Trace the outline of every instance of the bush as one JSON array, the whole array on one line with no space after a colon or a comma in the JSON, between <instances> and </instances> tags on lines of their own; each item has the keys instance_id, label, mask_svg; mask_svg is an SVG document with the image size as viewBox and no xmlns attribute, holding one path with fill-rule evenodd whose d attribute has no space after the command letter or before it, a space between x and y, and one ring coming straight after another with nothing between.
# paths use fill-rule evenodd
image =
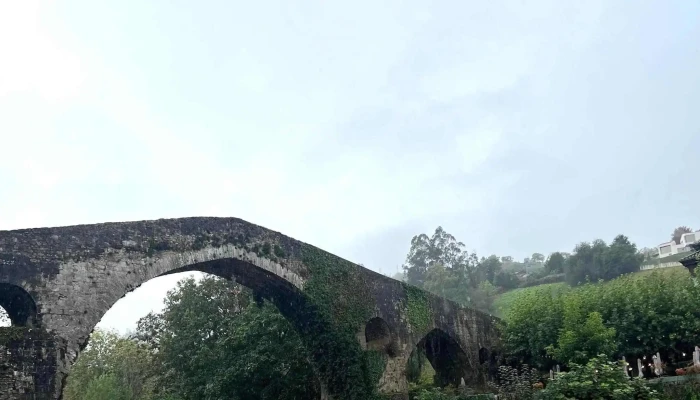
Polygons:
<instances>
[{"instance_id":1,"label":"bush","mask_svg":"<svg viewBox=\"0 0 700 400\"><path fill-rule=\"evenodd\" d=\"M540 285L553 283L564 282L566 276L562 273L556 274L546 275L541 277L537 276L532 278L529 275L525 282L518 286L522 288L536 286Z\"/></svg>"},{"instance_id":2,"label":"bush","mask_svg":"<svg viewBox=\"0 0 700 400\"><path fill-rule=\"evenodd\" d=\"M507 352L522 362L527 362L545 370L553 367L554 361L543 349L561 347L562 333L572 329L565 324L566 310L574 309L582 318L572 326L580 325L594 312L599 314L604 327L615 331L612 341L617 345L617 349L589 347L587 354L574 357L578 363L586 363L585 359L599 351L607 352L616 359L625 356L630 360L660 352L665 361L671 363L683 358L681 353L692 353L695 343L700 342L700 319L696 316L700 307L700 288L695 288L686 269L680 268L626 275L608 282L584 285L573 289L552 291L547 288L531 288L511 300L511 305L504 315L506 325L502 336Z\"/></svg>"},{"instance_id":3,"label":"bush","mask_svg":"<svg viewBox=\"0 0 700 400\"><path fill-rule=\"evenodd\" d=\"M540 400L589 399L640 400L657 400L661 396L658 392L651 388L640 378L629 379L623 374L622 365L611 361L604 355L592 358L586 365L572 364L570 372L560 373L539 395Z\"/></svg>"},{"instance_id":4,"label":"bush","mask_svg":"<svg viewBox=\"0 0 700 400\"><path fill-rule=\"evenodd\" d=\"M500 366L498 372L498 383L491 383L491 387L497 392L499 399L508 400L526 400L533 399L536 392L539 390L537 386L539 382L539 378L537 370L524 364L520 372L515 368L508 366Z\"/></svg>"},{"instance_id":5,"label":"bush","mask_svg":"<svg viewBox=\"0 0 700 400\"><path fill-rule=\"evenodd\" d=\"M682 384L670 384L662 386L662 392L663 394L662 399L667 400L700 400L700 383L696 382L690 382Z\"/></svg>"}]
</instances>

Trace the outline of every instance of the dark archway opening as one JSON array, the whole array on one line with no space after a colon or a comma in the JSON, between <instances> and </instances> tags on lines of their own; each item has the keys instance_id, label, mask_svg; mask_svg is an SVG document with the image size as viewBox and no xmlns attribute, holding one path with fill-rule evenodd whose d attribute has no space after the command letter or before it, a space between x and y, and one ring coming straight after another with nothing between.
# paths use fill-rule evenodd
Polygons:
<instances>
[{"instance_id":1,"label":"dark archway opening","mask_svg":"<svg viewBox=\"0 0 700 400\"><path fill-rule=\"evenodd\" d=\"M450 386L459 387L469 365L466 353L462 350L457 342L442 330L434 329L425 336L417 345L409 359L407 370L407 376L410 382L425 384L428 377L432 374L432 386L443 387Z\"/></svg>"},{"instance_id":2,"label":"dark archway opening","mask_svg":"<svg viewBox=\"0 0 700 400\"><path fill-rule=\"evenodd\" d=\"M486 363L489 359L489 351L485 348L481 348L479 351L479 363L482 364Z\"/></svg>"},{"instance_id":3,"label":"dark archway opening","mask_svg":"<svg viewBox=\"0 0 700 400\"><path fill-rule=\"evenodd\" d=\"M37 308L35 303L30 294L20 287L7 283L0 283L0 326L26 326L31 327L36 325Z\"/></svg>"},{"instance_id":4,"label":"dark archway opening","mask_svg":"<svg viewBox=\"0 0 700 400\"><path fill-rule=\"evenodd\" d=\"M140 285L163 277L177 274L185 278L193 272L204 274L203 279L223 279L231 282L232 289L231 296L247 295L245 302L241 307L259 307L268 319L261 323L270 324L270 309L284 317L281 323L278 317L271 320L279 326L286 319L297 335L304 338L312 333L324 334L320 331L324 329L313 316L314 310L299 289L281 277L244 261L233 259L223 259L188 266L170 271L158 277L150 279L128 288L130 294L138 290ZM313 368L315 378L307 377L301 380L307 388L304 398L323 398L326 388L319 375L317 358L329 356L322 353L328 349L308 347L292 353L290 359L281 359L279 364L285 368L284 376L302 376L297 371L304 368ZM199 318L202 322L201 330L185 323L187 329L200 331L194 336L196 345L182 349L183 353L195 358L202 355L193 348L207 346L212 336L226 334L225 329L238 330L238 326L225 326ZM265 390L269 396L280 391L291 391L289 387L281 388L282 380L274 378L274 374L255 376L254 373L245 380L250 387L260 383L260 379L270 378ZM255 337L251 337L251 341L245 344L250 346L251 364L260 363L269 356L264 345L255 341ZM240 385L240 375L231 374L232 380L225 382L217 381L217 384L228 385L229 393L233 393L236 388L229 385ZM268 342L287 344L291 339L288 330L285 336L266 338ZM208 379L217 380L222 377L216 371L201 381L201 387L209 385ZM265 335L270 331L280 332L266 325L257 331L259 337ZM238 358L246 357L247 352L240 353L240 347L230 353ZM205 354L228 348L212 346L201 353ZM152 324L154 332L162 327L156 320L143 322ZM89 342L87 340L82 350L88 351L95 338L93 334ZM211 319L225 319L225 314L213 315ZM298 356L303 353L307 363L301 364ZM214 371L225 370L227 366L218 364ZM141 340L137 337L124 335L128 339ZM255 326L247 314L247 323ZM222 296L227 296L227 292L218 292ZM104 335L98 338L105 342ZM72 384L70 376L67 383ZM241 341L231 340L237 344ZM210 298L209 302L217 302ZM64 398L67 393L64 389Z\"/></svg>"},{"instance_id":5,"label":"dark archway opening","mask_svg":"<svg viewBox=\"0 0 700 400\"><path fill-rule=\"evenodd\" d=\"M384 320L378 317L376 317L369 320L365 327L365 341L367 350L378 351L393 357L397 354L397 349L394 343L389 326Z\"/></svg>"}]
</instances>

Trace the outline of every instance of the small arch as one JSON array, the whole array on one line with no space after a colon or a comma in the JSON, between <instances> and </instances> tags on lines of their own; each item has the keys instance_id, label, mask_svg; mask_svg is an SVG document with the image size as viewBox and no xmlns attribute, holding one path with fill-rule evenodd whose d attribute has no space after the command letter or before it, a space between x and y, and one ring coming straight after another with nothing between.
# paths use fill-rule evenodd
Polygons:
<instances>
[{"instance_id":1,"label":"small arch","mask_svg":"<svg viewBox=\"0 0 700 400\"><path fill-rule=\"evenodd\" d=\"M365 337L366 349L378 351L385 353L393 357L396 353L395 347L394 349L391 331L389 325L382 318L376 317L368 321L365 327Z\"/></svg>"},{"instance_id":2,"label":"small arch","mask_svg":"<svg viewBox=\"0 0 700 400\"><path fill-rule=\"evenodd\" d=\"M407 368L407 374L416 377L422 376L422 372L410 371L411 365L411 359L427 359L434 373L433 378L433 385L443 387L450 385L456 387L460 385L461 381L470 365L467 356L455 339L442 330L438 329L433 329L424 337L417 344L409 360L409 365ZM418 361L419 368L422 368Z\"/></svg>"},{"instance_id":3,"label":"small arch","mask_svg":"<svg viewBox=\"0 0 700 400\"><path fill-rule=\"evenodd\" d=\"M37 308L35 303L30 294L20 287L9 283L0 283L0 308L6 312L7 318L10 326L34 326L36 323ZM2 318L0 315L0 322L2 322ZM5 321L5 326L8 324Z\"/></svg>"}]
</instances>

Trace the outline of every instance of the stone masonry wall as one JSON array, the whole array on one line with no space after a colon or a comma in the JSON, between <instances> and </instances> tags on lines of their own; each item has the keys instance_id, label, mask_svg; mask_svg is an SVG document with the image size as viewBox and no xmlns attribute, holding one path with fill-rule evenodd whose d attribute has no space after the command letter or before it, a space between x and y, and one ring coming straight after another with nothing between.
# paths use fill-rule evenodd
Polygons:
<instances>
[{"instance_id":1,"label":"stone masonry wall","mask_svg":"<svg viewBox=\"0 0 700 400\"><path fill-rule=\"evenodd\" d=\"M233 218L186 218L180 219L103 224L0 232L0 282L18 286L28 293L36 304L36 329L22 331L21 339L3 340L0 332L0 400L21 399L57 399L60 395L63 381L94 327L116 301L148 280L166 274L189 270L197 270L231 278L258 291L272 293L302 292L311 275L309 268L301 261L301 248L307 245L276 232ZM466 354L465 377L476 379L478 374L478 352L481 347L489 349L497 345L494 318L414 288L411 292L421 292L421 312L430 314L422 323L412 320L408 290L405 284L357 266L371 286L371 300L375 303L376 317L383 319L390 328L392 347L397 350L388 358L383 376L378 383L381 393L401 393L407 390L405 365L415 346L432 330L439 329L456 341ZM358 337L364 337L364 326L360 326Z\"/></svg>"},{"instance_id":2,"label":"stone masonry wall","mask_svg":"<svg viewBox=\"0 0 700 400\"><path fill-rule=\"evenodd\" d=\"M54 336L43 331L36 329L17 327L2 327L0 331L0 400L53 400L53 390L55 385L56 369L58 364L56 356L60 351L60 340L58 345Z\"/></svg>"}]
</instances>

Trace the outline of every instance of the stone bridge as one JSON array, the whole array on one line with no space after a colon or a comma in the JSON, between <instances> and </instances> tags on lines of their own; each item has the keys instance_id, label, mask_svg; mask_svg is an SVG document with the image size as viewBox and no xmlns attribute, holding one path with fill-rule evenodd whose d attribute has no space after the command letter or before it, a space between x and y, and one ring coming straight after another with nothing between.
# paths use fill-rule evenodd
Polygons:
<instances>
[{"instance_id":1,"label":"stone bridge","mask_svg":"<svg viewBox=\"0 0 700 400\"><path fill-rule=\"evenodd\" d=\"M262 227L234 218L184 218L174 219L4 231L0 231L0 304L10 316L12 326L0 328L0 400L16 399L51 400L60 398L66 377L97 323L120 298L149 280L163 275L187 271L200 271L235 280L253 290L258 296L271 300L299 331L310 352L310 358L317 371L324 398L367 400L375 390L391 398L406 399L407 385L406 370L408 359L416 347L423 347L441 382L459 384L463 379L468 384L483 383L493 369L497 339L494 317L459 305L369 270L307 244Z\"/></svg>"}]
</instances>

